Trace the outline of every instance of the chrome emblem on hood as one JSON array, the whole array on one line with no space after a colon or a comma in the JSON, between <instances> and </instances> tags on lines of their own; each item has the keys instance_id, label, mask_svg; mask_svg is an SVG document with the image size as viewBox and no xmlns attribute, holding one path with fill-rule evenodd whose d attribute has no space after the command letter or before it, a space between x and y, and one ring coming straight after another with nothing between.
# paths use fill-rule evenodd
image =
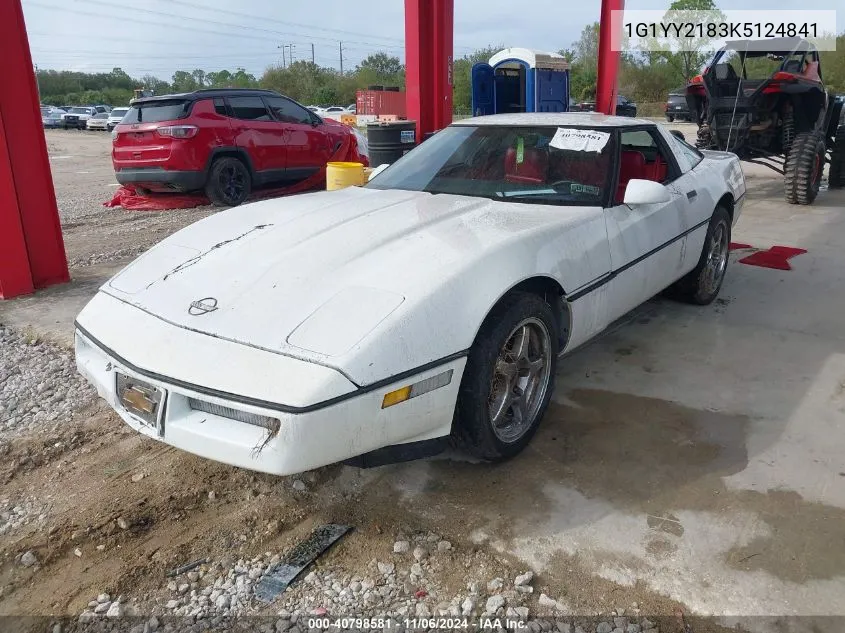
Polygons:
<instances>
[{"instance_id":1,"label":"chrome emblem on hood","mask_svg":"<svg viewBox=\"0 0 845 633\"><path fill-rule=\"evenodd\" d=\"M191 302L188 312L190 315L197 316L206 314L217 310L217 306L218 302L216 298L212 297L207 297Z\"/></svg>"}]
</instances>

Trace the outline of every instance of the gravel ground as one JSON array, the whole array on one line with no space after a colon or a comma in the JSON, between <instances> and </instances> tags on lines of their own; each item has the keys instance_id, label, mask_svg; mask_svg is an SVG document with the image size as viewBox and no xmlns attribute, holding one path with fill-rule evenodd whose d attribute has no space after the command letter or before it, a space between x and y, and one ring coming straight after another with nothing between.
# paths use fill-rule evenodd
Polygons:
<instances>
[{"instance_id":1,"label":"gravel ground","mask_svg":"<svg viewBox=\"0 0 845 633\"><path fill-rule=\"evenodd\" d=\"M113 600L106 592L93 597L77 621L91 623L117 617L130 617L143 611L153 616L136 625L139 633L158 629L201 630L230 622L232 618L247 616L266 618L264 625L253 628L275 633L300 633L317 630L335 630L324 621L352 614L357 618L390 619L391 625L367 627L389 631L441 629L446 625L435 626L429 618L447 618L473 626L490 619L489 631L522 628L533 633L555 630L559 633L659 633L658 624L641 616L637 604L591 617L573 616L564 601L553 598L533 586L534 574L530 571L487 578L484 571L497 566L487 553L479 551L461 552L434 533L400 536L389 553L370 561L364 570L353 572L332 566L305 572L270 606L253 599L254 586L280 561L280 555L269 552L249 560L241 559L229 566L219 562L203 565L173 579L157 595L144 597L154 605L141 607L134 596L119 596ZM465 586L458 593L445 589L438 580L454 568L464 570ZM178 625L162 624L174 620Z\"/></svg>"},{"instance_id":2,"label":"gravel ground","mask_svg":"<svg viewBox=\"0 0 845 633\"><path fill-rule=\"evenodd\" d=\"M15 331L0 324L0 440L33 431L40 426L65 422L70 419L75 411L92 402L97 394L77 371L72 352L54 344L40 340L32 333Z\"/></svg>"}]
</instances>

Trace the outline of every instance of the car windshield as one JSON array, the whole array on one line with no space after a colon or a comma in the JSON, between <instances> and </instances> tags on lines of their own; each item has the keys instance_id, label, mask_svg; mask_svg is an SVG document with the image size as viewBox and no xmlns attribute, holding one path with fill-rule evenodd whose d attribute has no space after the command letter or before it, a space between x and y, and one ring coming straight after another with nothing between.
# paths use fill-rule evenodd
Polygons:
<instances>
[{"instance_id":1,"label":"car windshield","mask_svg":"<svg viewBox=\"0 0 845 633\"><path fill-rule=\"evenodd\" d=\"M190 101L179 99L165 100L143 102L132 105L129 109L122 122L125 123L140 123L142 122L153 123L180 119L186 117L190 108Z\"/></svg>"},{"instance_id":2,"label":"car windshield","mask_svg":"<svg viewBox=\"0 0 845 633\"><path fill-rule=\"evenodd\" d=\"M74 107L72 108L71 108L70 112L76 114L90 114L90 109L82 107Z\"/></svg>"},{"instance_id":3,"label":"car windshield","mask_svg":"<svg viewBox=\"0 0 845 633\"><path fill-rule=\"evenodd\" d=\"M108 114L106 113L99 113L93 116L94 119L106 119L108 118Z\"/></svg>"},{"instance_id":4,"label":"car windshield","mask_svg":"<svg viewBox=\"0 0 845 633\"><path fill-rule=\"evenodd\" d=\"M113 118L121 117L121 118L127 113L128 109L129 108L116 108L111 111L110 116Z\"/></svg>"},{"instance_id":5,"label":"car windshield","mask_svg":"<svg viewBox=\"0 0 845 633\"><path fill-rule=\"evenodd\" d=\"M482 125L456 125L439 132L373 179L366 187L376 189L395 189L442 194L453 194L537 204L600 206L606 202L613 162L614 140L611 131L571 127L546 126L526 127Z\"/></svg>"}]
</instances>

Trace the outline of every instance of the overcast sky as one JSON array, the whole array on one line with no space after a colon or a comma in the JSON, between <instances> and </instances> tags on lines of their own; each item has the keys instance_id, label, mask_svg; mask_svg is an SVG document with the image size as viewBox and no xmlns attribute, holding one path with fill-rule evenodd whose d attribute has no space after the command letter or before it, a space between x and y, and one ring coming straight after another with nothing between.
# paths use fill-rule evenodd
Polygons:
<instances>
[{"instance_id":1,"label":"overcast sky","mask_svg":"<svg viewBox=\"0 0 845 633\"><path fill-rule=\"evenodd\" d=\"M282 62L282 45L294 45L294 59L311 59L311 44L317 64L339 67L339 40L343 41L344 69L351 69L371 52L386 51L403 58L404 1L395 0L221 0L22 0L34 63L40 68L106 71L119 66L134 77L149 73L168 80L175 70L201 68L207 71L242 67L259 76L268 65ZM598 19L601 0L520 0L511 3L498 0L455 0L455 57L494 43L551 51L570 46L585 25ZM721 8L770 10L796 8L791 0L743 0L742 4L717 0ZM665 9L670 0L628 0L626 9ZM801 8L830 9L842 4L837 0L802 0ZM845 9L837 15L838 32L845 30Z\"/></svg>"}]
</instances>

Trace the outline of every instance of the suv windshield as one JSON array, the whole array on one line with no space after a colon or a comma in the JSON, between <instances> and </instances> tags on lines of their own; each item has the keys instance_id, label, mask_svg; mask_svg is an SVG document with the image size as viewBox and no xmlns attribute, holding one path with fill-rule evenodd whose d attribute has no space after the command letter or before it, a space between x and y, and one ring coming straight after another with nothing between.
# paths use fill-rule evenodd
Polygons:
<instances>
[{"instance_id":1,"label":"suv windshield","mask_svg":"<svg viewBox=\"0 0 845 633\"><path fill-rule=\"evenodd\" d=\"M91 109L83 107L75 107L71 108L70 112L76 114L89 114L91 113Z\"/></svg>"},{"instance_id":2,"label":"suv windshield","mask_svg":"<svg viewBox=\"0 0 845 633\"><path fill-rule=\"evenodd\" d=\"M112 118L122 117L127 113L128 109L126 108L116 108L111 111L110 116Z\"/></svg>"},{"instance_id":3,"label":"suv windshield","mask_svg":"<svg viewBox=\"0 0 845 633\"><path fill-rule=\"evenodd\" d=\"M526 203L567 205L600 206L606 202L613 162L614 140L610 130L606 131L573 127L541 126L535 127L456 125L441 131L373 179L366 187L377 189L393 189L472 196Z\"/></svg>"},{"instance_id":4,"label":"suv windshield","mask_svg":"<svg viewBox=\"0 0 845 633\"><path fill-rule=\"evenodd\" d=\"M121 123L137 123L146 122L153 123L180 119L186 117L190 109L191 102L183 99L176 100L167 100L143 102L132 105L123 119Z\"/></svg>"}]
</instances>

